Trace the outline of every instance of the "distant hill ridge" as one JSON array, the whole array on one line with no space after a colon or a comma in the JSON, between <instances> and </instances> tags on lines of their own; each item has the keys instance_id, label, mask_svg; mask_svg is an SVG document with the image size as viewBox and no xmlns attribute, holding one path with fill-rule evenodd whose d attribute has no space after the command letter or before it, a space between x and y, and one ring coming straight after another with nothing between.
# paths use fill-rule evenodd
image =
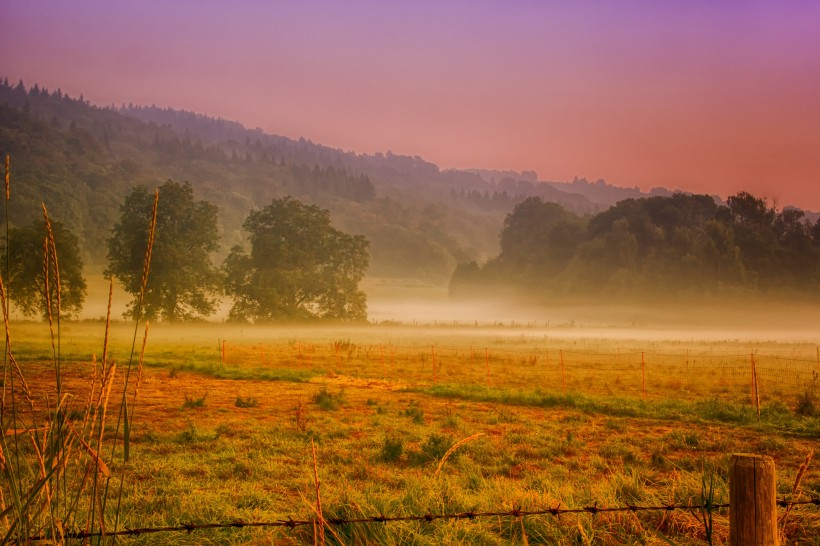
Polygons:
<instances>
[{"instance_id":1,"label":"distant hill ridge","mask_svg":"<svg viewBox=\"0 0 820 546\"><path fill-rule=\"evenodd\" d=\"M238 122L225 120L187 111L167 108L122 105L118 112L145 122L168 126L183 134L194 134L213 143L230 142L277 147L284 158L291 154L296 159L296 149L315 148L316 160L345 163L349 167L368 171L374 163L401 164L405 168L441 178L442 187L447 189L472 190L477 189L490 190L485 184L516 197L538 196L545 200L556 202L575 212L595 212L606 209L624 199L658 196L670 196L681 191L658 187L644 193L637 187L630 188L614 186L601 179L591 182L584 178L575 177L572 182L541 181L535 171L490 170L486 169L440 170L438 166L419 157L398 156L391 153L370 155L353 153L327 147L302 138L297 141L286 137L266 133L261 129L248 129ZM719 203L723 202L719 196L712 196ZM471 175L477 175L480 180L476 179Z\"/></svg>"}]
</instances>

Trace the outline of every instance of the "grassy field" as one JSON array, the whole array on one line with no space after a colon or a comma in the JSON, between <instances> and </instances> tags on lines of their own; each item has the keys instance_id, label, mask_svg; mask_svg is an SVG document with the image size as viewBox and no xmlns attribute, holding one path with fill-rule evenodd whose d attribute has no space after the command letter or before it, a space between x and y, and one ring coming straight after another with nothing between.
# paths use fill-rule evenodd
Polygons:
<instances>
[{"instance_id":1,"label":"grassy field","mask_svg":"<svg viewBox=\"0 0 820 546\"><path fill-rule=\"evenodd\" d=\"M812 398L818 370L817 345L804 342L684 341L590 334L560 327L376 326L324 328L261 328L203 324L195 327L151 326L135 414L129 463L109 461L115 486L124 478L120 528L315 517L316 493L311 443L315 444L323 512L326 518L570 507L700 503L704 479L714 479L714 502L728 502L727 469L731 453L747 452L771 455L776 462L779 497L789 499L798 469L820 437L820 398ZM703 544L707 533L696 512L678 510L612 514L479 518L471 520L332 526L324 532L328 544ZM102 355L104 324L89 321L63 324L60 350L65 359L63 391L71 394L67 408L81 415L93 375L92 355ZM198 544L314 544L314 529L255 528L174 533L123 539L130 544ZM13 349L36 401L54 396L54 374L47 326L37 323L12 323ZM784 527L789 543L819 544L820 512L811 506L793 509ZM117 324L110 331L109 359L118 362L121 374L134 336L134 325ZM820 494L820 472L814 462L801 480L804 497ZM728 541L728 512L714 513L714 544ZM755 362L762 412L758 422L751 371ZM441 461L454 443L469 438L466 442ZM111 398L117 401L119 384L115 380Z\"/></svg>"}]
</instances>

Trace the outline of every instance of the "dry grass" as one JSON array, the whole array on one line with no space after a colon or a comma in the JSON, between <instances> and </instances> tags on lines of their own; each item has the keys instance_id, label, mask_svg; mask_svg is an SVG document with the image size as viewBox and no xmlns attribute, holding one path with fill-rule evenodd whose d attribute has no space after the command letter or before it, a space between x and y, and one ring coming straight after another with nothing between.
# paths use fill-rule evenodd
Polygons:
<instances>
[{"instance_id":1,"label":"dry grass","mask_svg":"<svg viewBox=\"0 0 820 546\"><path fill-rule=\"evenodd\" d=\"M442 457L438 465L434 474L434 478L438 476L444 464L447 460L457 449L478 438L485 435L482 433L476 433L461 440L448 449Z\"/></svg>"},{"instance_id":2,"label":"dry grass","mask_svg":"<svg viewBox=\"0 0 820 546\"><path fill-rule=\"evenodd\" d=\"M79 529L107 531L117 529L121 496L109 495L109 486L115 475L119 478L121 495L123 453L117 450L117 443L122 440L128 445L129 423L122 429L122 416L129 387L127 375L121 383L122 399L119 418L112 431L108 415L111 396L117 382L117 364L108 357L111 300L109 291L109 314L105 324L102 361L91 356L91 374L85 364L76 382L66 385L66 364L62 350L63 337L61 312L62 296L58 246L47 209L43 203L43 217L47 233L43 247L42 286L48 333L37 340L41 346L51 346L50 360L44 361L39 369L26 364L24 373L15 355L20 353L13 345L13 330L9 323L9 300L1 276L0 287L6 337L0 415L0 450L3 454L0 470L4 479L0 485L0 499L3 526L0 531L3 543L63 543L66 531ZM8 249L8 169L6 183L7 236L5 245ZM129 372L134 353L132 348L128 366ZM110 455L106 457L103 452L110 444ZM22 355L31 349L23 345ZM35 377L31 388L28 377ZM148 274L148 259L143 274Z\"/></svg>"}]
</instances>

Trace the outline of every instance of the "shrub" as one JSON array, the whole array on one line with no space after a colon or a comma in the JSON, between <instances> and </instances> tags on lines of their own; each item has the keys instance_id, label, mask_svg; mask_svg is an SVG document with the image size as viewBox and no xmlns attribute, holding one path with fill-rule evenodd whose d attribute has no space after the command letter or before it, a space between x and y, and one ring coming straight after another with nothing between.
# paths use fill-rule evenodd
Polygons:
<instances>
[{"instance_id":1,"label":"shrub","mask_svg":"<svg viewBox=\"0 0 820 546\"><path fill-rule=\"evenodd\" d=\"M205 401L207 393L202 396L198 398L192 397L186 394L182 407L187 409L188 408L200 408L205 406Z\"/></svg>"},{"instance_id":2,"label":"shrub","mask_svg":"<svg viewBox=\"0 0 820 546\"><path fill-rule=\"evenodd\" d=\"M238 395L235 401L235 406L239 408L254 408L258 406L258 400L252 397L244 398Z\"/></svg>"},{"instance_id":3,"label":"shrub","mask_svg":"<svg viewBox=\"0 0 820 546\"><path fill-rule=\"evenodd\" d=\"M416 401L412 401L409 407L404 411L404 415L412 418L413 423L418 424L424 424L424 415L422 409L418 406Z\"/></svg>"},{"instance_id":4,"label":"shrub","mask_svg":"<svg viewBox=\"0 0 820 546\"><path fill-rule=\"evenodd\" d=\"M401 438L387 437L384 441L381 451L381 460L387 462L397 461L403 453L403 442Z\"/></svg>"},{"instance_id":5,"label":"shrub","mask_svg":"<svg viewBox=\"0 0 820 546\"><path fill-rule=\"evenodd\" d=\"M333 410L337 410L344 401L344 392L342 389L337 393L332 393L324 386L320 391L313 396L313 402L317 404L321 409L330 411Z\"/></svg>"},{"instance_id":6,"label":"shrub","mask_svg":"<svg viewBox=\"0 0 820 546\"><path fill-rule=\"evenodd\" d=\"M207 436L200 433L194 422L188 421L186 429L177 434L176 439L177 442L183 444L190 444L195 443L209 439Z\"/></svg>"},{"instance_id":7,"label":"shrub","mask_svg":"<svg viewBox=\"0 0 820 546\"><path fill-rule=\"evenodd\" d=\"M421 457L424 462L429 461L433 461L441 459L454 442L450 436L435 434L431 434L421 448ZM451 458L457 457L457 452L452 454Z\"/></svg>"}]
</instances>

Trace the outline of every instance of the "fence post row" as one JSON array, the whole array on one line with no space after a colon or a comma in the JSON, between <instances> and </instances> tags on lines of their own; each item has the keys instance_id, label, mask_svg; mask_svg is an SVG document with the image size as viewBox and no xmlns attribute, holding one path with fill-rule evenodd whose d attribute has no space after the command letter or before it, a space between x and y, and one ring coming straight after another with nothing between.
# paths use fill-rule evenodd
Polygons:
<instances>
[{"instance_id":1,"label":"fence post row","mask_svg":"<svg viewBox=\"0 0 820 546\"><path fill-rule=\"evenodd\" d=\"M730 510L730 546L779 546L779 534L777 522L775 466L772 457L750 454L733 454L729 468Z\"/></svg>"}]
</instances>

